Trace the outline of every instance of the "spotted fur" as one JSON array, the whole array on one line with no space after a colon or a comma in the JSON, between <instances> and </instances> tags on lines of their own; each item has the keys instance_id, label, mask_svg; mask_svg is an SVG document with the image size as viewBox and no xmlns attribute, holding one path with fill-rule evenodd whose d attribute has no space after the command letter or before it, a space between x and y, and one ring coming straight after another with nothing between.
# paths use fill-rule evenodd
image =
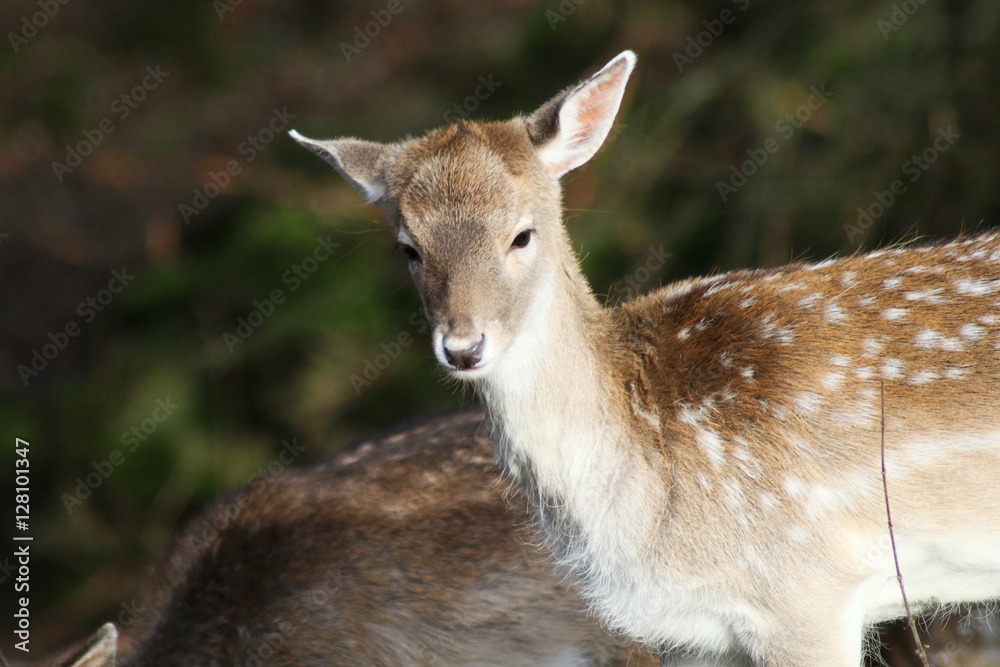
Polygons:
<instances>
[{"instance_id":1,"label":"spotted fur","mask_svg":"<svg viewBox=\"0 0 1000 667\"><path fill-rule=\"evenodd\" d=\"M994 234L760 271L741 271L680 282L616 307L603 309L586 284L561 221L558 178L596 153L617 111L635 58L627 51L585 82L560 94L532 115L502 123L465 123L359 156L349 140L299 140L326 158L353 182L368 179L398 236L412 246L411 270L433 328L435 353L451 374L474 383L488 407L503 466L533 501L557 553L577 574L595 610L608 624L652 645L723 657L734 652L761 666L859 666L867 627L903 613L892 551L884 547L887 528L880 462L881 420L885 418L886 462L899 557L910 599L919 607L1000 597L1000 237ZM527 229L533 234L527 246L511 242Z\"/></svg>"},{"instance_id":2,"label":"spotted fur","mask_svg":"<svg viewBox=\"0 0 1000 667\"><path fill-rule=\"evenodd\" d=\"M539 541L516 490L498 481L492 445L479 410L440 416L368 439L329 460L271 478L212 506L183 532L147 582L137 607L142 613L118 634L110 623L73 656L56 663L79 667L222 667L227 665L314 666L510 665L568 667L588 665L655 665L649 654L620 638L609 635L585 615L583 602Z\"/></svg>"}]
</instances>

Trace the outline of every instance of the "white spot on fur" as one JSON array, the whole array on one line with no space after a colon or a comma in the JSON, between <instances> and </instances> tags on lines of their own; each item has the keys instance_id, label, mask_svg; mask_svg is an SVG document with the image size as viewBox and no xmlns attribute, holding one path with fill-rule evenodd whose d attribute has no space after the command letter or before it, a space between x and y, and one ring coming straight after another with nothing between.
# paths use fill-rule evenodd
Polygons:
<instances>
[{"instance_id":1,"label":"white spot on fur","mask_svg":"<svg viewBox=\"0 0 1000 667\"><path fill-rule=\"evenodd\" d=\"M908 316L908 311L903 308L889 308L883 311L882 316L885 319L891 321L898 321L904 319Z\"/></svg>"},{"instance_id":2,"label":"white spot on fur","mask_svg":"<svg viewBox=\"0 0 1000 667\"><path fill-rule=\"evenodd\" d=\"M715 432L709 429L699 428L695 433L695 440L704 451L711 465L717 469L721 468L725 463L723 442Z\"/></svg>"},{"instance_id":3,"label":"white spot on fur","mask_svg":"<svg viewBox=\"0 0 1000 667\"><path fill-rule=\"evenodd\" d=\"M742 438L736 437L733 442L737 444L734 450L734 457L738 469L746 476L754 479L757 478L762 467L759 461L753 457L749 450L748 444Z\"/></svg>"},{"instance_id":4,"label":"white spot on fur","mask_svg":"<svg viewBox=\"0 0 1000 667\"><path fill-rule=\"evenodd\" d=\"M915 338L915 344L919 347L931 349L939 346L942 340L941 334L931 329L925 329L918 333Z\"/></svg>"},{"instance_id":5,"label":"white spot on fur","mask_svg":"<svg viewBox=\"0 0 1000 667\"><path fill-rule=\"evenodd\" d=\"M678 407L678 420L683 423L694 426L699 426L702 422L705 415L701 409L693 409L690 405L682 403Z\"/></svg>"},{"instance_id":6,"label":"white spot on fur","mask_svg":"<svg viewBox=\"0 0 1000 667\"><path fill-rule=\"evenodd\" d=\"M944 289L939 287L921 291L919 290L905 292L903 295L906 300L913 301L925 301L929 303L942 303L946 301L940 294Z\"/></svg>"},{"instance_id":7,"label":"white spot on fur","mask_svg":"<svg viewBox=\"0 0 1000 667\"><path fill-rule=\"evenodd\" d=\"M883 342L876 338L867 338L862 341L863 356L871 358L876 356L883 350L884 346Z\"/></svg>"},{"instance_id":8,"label":"white spot on fur","mask_svg":"<svg viewBox=\"0 0 1000 667\"><path fill-rule=\"evenodd\" d=\"M704 490L711 490L712 484L708 477L703 473L699 472L697 476L699 484Z\"/></svg>"},{"instance_id":9,"label":"white spot on fur","mask_svg":"<svg viewBox=\"0 0 1000 667\"><path fill-rule=\"evenodd\" d=\"M821 383L824 388L831 391L837 390L842 385L844 378L844 374L837 372L830 372L822 379Z\"/></svg>"},{"instance_id":10,"label":"white spot on fur","mask_svg":"<svg viewBox=\"0 0 1000 667\"><path fill-rule=\"evenodd\" d=\"M893 277L883 281L883 287L886 289L893 290L898 289L902 282L902 277Z\"/></svg>"},{"instance_id":11,"label":"white spot on fur","mask_svg":"<svg viewBox=\"0 0 1000 667\"><path fill-rule=\"evenodd\" d=\"M948 351L961 352L966 349L964 344L960 339L948 337L943 340L942 344L942 348Z\"/></svg>"},{"instance_id":12,"label":"white spot on fur","mask_svg":"<svg viewBox=\"0 0 1000 667\"><path fill-rule=\"evenodd\" d=\"M823 298L823 295L818 293L813 293L813 294L803 297L799 300L798 304L801 308L805 309L809 309L813 307L817 301Z\"/></svg>"},{"instance_id":13,"label":"white spot on fur","mask_svg":"<svg viewBox=\"0 0 1000 667\"><path fill-rule=\"evenodd\" d=\"M723 484L724 495L726 503L734 512L740 512L743 506L744 500L744 494L742 486L735 482L730 481Z\"/></svg>"},{"instance_id":14,"label":"white spot on fur","mask_svg":"<svg viewBox=\"0 0 1000 667\"><path fill-rule=\"evenodd\" d=\"M774 337L777 327L774 322L775 318L775 313L771 313L762 319L760 324L762 329L761 338L766 339Z\"/></svg>"},{"instance_id":15,"label":"white spot on fur","mask_svg":"<svg viewBox=\"0 0 1000 667\"><path fill-rule=\"evenodd\" d=\"M813 414L817 412L822 402L822 397L819 395L812 392L804 392L795 399L796 407L803 412Z\"/></svg>"},{"instance_id":16,"label":"white spot on fur","mask_svg":"<svg viewBox=\"0 0 1000 667\"><path fill-rule=\"evenodd\" d=\"M850 358L844 355L835 355L830 358L830 364L837 367L844 368L849 368L851 364Z\"/></svg>"},{"instance_id":17,"label":"white spot on fur","mask_svg":"<svg viewBox=\"0 0 1000 667\"><path fill-rule=\"evenodd\" d=\"M722 281L711 286L704 292L703 297L709 296L726 289L733 287L735 283L728 281Z\"/></svg>"},{"instance_id":18,"label":"white spot on fur","mask_svg":"<svg viewBox=\"0 0 1000 667\"><path fill-rule=\"evenodd\" d=\"M982 327L971 323L962 326L959 331L961 336L971 341L975 341L981 339L986 334L986 330Z\"/></svg>"},{"instance_id":19,"label":"white spot on fur","mask_svg":"<svg viewBox=\"0 0 1000 667\"><path fill-rule=\"evenodd\" d=\"M834 302L830 302L826 307L824 312L824 316L827 321L833 324L842 324L846 321L847 317L843 310L839 305Z\"/></svg>"},{"instance_id":20,"label":"white spot on fur","mask_svg":"<svg viewBox=\"0 0 1000 667\"><path fill-rule=\"evenodd\" d=\"M953 367L955 368L950 368L945 371L945 375L948 379L955 380L963 380L967 373L967 369L958 367Z\"/></svg>"},{"instance_id":21,"label":"white spot on fur","mask_svg":"<svg viewBox=\"0 0 1000 667\"><path fill-rule=\"evenodd\" d=\"M965 350L965 346L963 342L956 338L942 336L940 333L930 329L925 329L917 334L915 340L915 344L920 347L928 349L938 348L949 351L960 352Z\"/></svg>"},{"instance_id":22,"label":"white spot on fur","mask_svg":"<svg viewBox=\"0 0 1000 667\"><path fill-rule=\"evenodd\" d=\"M935 371L929 370L923 370L911 376L909 383L914 385L921 386L927 384L939 378L939 376Z\"/></svg>"},{"instance_id":23,"label":"white spot on fur","mask_svg":"<svg viewBox=\"0 0 1000 667\"><path fill-rule=\"evenodd\" d=\"M882 376L888 380L893 380L901 378L903 376L904 364L899 358L888 358L884 360L881 368Z\"/></svg>"},{"instance_id":24,"label":"white spot on fur","mask_svg":"<svg viewBox=\"0 0 1000 667\"><path fill-rule=\"evenodd\" d=\"M785 478L783 486L788 495L793 498L798 498L805 494L806 487L802 481L792 476L789 476Z\"/></svg>"},{"instance_id":25,"label":"white spot on fur","mask_svg":"<svg viewBox=\"0 0 1000 667\"><path fill-rule=\"evenodd\" d=\"M954 282L959 291L964 294L972 296L984 296L995 292L1000 284L1000 280L991 280L987 281L979 280L971 280L964 279Z\"/></svg>"},{"instance_id":26,"label":"white spot on fur","mask_svg":"<svg viewBox=\"0 0 1000 667\"><path fill-rule=\"evenodd\" d=\"M773 493L766 492L759 495L759 503L761 508L766 512L770 512L777 508L780 504L779 499Z\"/></svg>"}]
</instances>

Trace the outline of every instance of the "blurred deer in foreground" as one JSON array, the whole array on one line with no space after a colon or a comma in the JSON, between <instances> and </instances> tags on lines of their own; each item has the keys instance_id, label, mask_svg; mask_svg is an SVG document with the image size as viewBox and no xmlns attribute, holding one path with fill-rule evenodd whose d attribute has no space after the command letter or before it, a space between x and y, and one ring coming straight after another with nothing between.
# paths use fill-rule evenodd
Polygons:
<instances>
[{"instance_id":1,"label":"blurred deer in foreground","mask_svg":"<svg viewBox=\"0 0 1000 667\"><path fill-rule=\"evenodd\" d=\"M214 506L190 525L158 568L141 605L148 611L117 642L115 626L108 624L85 647L62 663L79 667L113 667L138 667L393 665L656 665L650 655L604 632L584 612L583 603L546 553L533 545L539 538L528 525L515 491L498 480L491 443L480 411L442 416L407 429L372 438L326 462L272 478L263 489L248 488L251 504L236 503L237 495ZM502 496L511 494L514 503L509 507Z\"/></svg>"},{"instance_id":2,"label":"blurred deer in foreground","mask_svg":"<svg viewBox=\"0 0 1000 667\"><path fill-rule=\"evenodd\" d=\"M432 325L434 353L451 376L472 382L487 404L502 465L530 499L560 560L574 569L595 609L609 625L660 649L680 646L709 655L736 650L758 665L856 667L862 660L865 632L873 623L904 614L888 532L881 471L880 387L884 381L886 462L898 557L910 601L920 610L933 605L1000 597L1000 241L997 234L758 271L742 271L683 281L619 306L603 309L586 283L561 220L560 177L591 159L609 133L636 57L625 51L590 79L561 93L530 115L503 122L453 124L399 144L293 137L329 161L366 199L385 209Z\"/></svg>"}]
</instances>

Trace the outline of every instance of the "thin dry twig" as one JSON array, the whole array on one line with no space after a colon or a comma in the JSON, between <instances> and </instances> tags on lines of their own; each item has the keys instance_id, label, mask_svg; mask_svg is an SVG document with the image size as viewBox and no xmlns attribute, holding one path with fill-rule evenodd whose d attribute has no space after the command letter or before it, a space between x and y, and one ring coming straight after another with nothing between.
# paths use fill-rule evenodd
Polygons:
<instances>
[{"instance_id":1,"label":"thin dry twig","mask_svg":"<svg viewBox=\"0 0 1000 667\"><path fill-rule=\"evenodd\" d=\"M916 643L918 655L924 667L930 667L930 663L916 625L908 600L899 563L897 550L894 535L894 530L891 515L885 459L885 402L884 381L880 381L881 389L881 468L886 508L886 512L890 538L898 581L902 596L910 629Z\"/></svg>"}]
</instances>

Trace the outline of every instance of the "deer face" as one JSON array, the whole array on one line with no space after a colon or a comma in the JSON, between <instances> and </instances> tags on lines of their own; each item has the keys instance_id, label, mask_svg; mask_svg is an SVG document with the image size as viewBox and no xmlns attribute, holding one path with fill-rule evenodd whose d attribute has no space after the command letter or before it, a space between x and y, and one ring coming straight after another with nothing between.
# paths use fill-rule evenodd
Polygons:
<instances>
[{"instance_id":1,"label":"deer face","mask_svg":"<svg viewBox=\"0 0 1000 667\"><path fill-rule=\"evenodd\" d=\"M532 115L500 123L459 123L436 130L421 138L397 144L384 144L348 139L315 142L292 131L292 137L334 165L368 200L383 207L396 233L398 245L405 255L431 324L435 356L445 368L462 379L483 378L519 337L558 336L542 323L551 303L554 282L569 273L565 263L576 263L561 221L558 178L587 161L597 151L609 132L634 63L634 54L626 51L587 81L556 96Z\"/></svg>"},{"instance_id":2,"label":"deer face","mask_svg":"<svg viewBox=\"0 0 1000 667\"><path fill-rule=\"evenodd\" d=\"M466 380L482 376L520 333L531 310L551 282L555 268L553 246L563 241L558 215L556 183L551 178L546 188L542 171L530 152L527 134L522 130L523 151L495 152L499 134L512 143L518 135L514 126L453 126L403 149L389 172L390 191L397 242L407 258L409 268L433 328L433 344L436 357L443 367Z\"/></svg>"}]
</instances>

